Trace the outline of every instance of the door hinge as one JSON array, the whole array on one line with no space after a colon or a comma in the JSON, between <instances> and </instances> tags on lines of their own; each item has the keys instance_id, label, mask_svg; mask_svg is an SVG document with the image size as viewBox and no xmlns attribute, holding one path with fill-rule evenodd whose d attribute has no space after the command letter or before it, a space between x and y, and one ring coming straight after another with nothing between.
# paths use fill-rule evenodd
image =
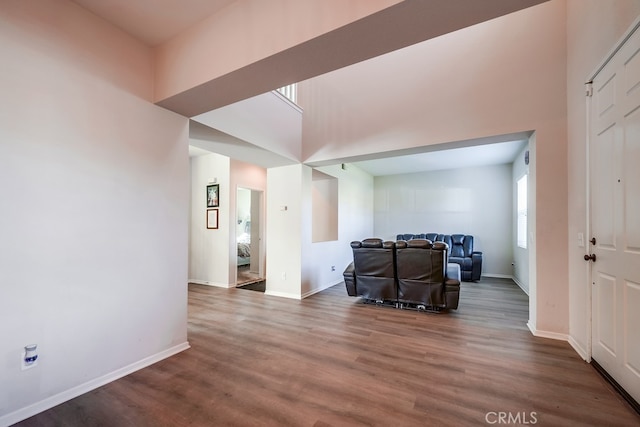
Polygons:
<instances>
[{"instance_id":1,"label":"door hinge","mask_svg":"<svg viewBox=\"0 0 640 427\"><path fill-rule=\"evenodd\" d=\"M592 97L593 93L593 86L592 82L589 82L585 84L585 88L586 96L588 97Z\"/></svg>"}]
</instances>

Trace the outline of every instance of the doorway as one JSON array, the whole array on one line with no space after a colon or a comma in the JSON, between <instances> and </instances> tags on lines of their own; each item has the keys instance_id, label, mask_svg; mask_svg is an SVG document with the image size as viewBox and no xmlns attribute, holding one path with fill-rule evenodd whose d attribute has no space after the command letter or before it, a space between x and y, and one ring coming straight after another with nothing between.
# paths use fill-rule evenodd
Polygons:
<instances>
[{"instance_id":1,"label":"doorway","mask_svg":"<svg viewBox=\"0 0 640 427\"><path fill-rule=\"evenodd\" d=\"M238 187L236 201L236 228L235 235L237 250L237 266L236 287L249 285L257 282L264 281L264 266L262 238L262 211L263 191L246 188Z\"/></svg>"},{"instance_id":2,"label":"doorway","mask_svg":"<svg viewBox=\"0 0 640 427\"><path fill-rule=\"evenodd\" d=\"M640 401L640 312L640 226L640 193L637 186L640 181L640 82L640 31L636 30L597 73L592 80L592 96L589 105L589 166L590 222L589 251L584 258L590 265L591 313L591 355L596 367L602 368L609 377L636 401Z\"/></svg>"}]
</instances>

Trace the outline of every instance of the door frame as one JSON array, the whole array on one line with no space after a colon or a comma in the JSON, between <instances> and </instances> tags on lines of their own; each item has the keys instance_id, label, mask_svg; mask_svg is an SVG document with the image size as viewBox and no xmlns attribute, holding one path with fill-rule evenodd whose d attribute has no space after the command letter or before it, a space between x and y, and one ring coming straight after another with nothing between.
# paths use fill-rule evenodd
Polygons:
<instances>
[{"instance_id":1,"label":"door frame","mask_svg":"<svg viewBox=\"0 0 640 427\"><path fill-rule=\"evenodd\" d=\"M585 252L591 252L591 247L589 241L592 235L591 212L591 155L590 151L591 139L591 110L593 106L592 89L592 85L593 81L604 68L613 58L635 32L640 30L640 17L638 17L625 32L623 36L619 39L604 58L589 76L586 80L585 84L586 104L586 136L585 140L586 168L585 180L586 188L586 210L585 214L586 224L586 233L584 246ZM592 308L593 298L593 286L592 267L593 263L590 262L585 264L587 283L587 296L586 300L587 308L587 326L586 361L590 364L592 360L593 312Z\"/></svg>"},{"instance_id":2,"label":"door frame","mask_svg":"<svg viewBox=\"0 0 640 427\"><path fill-rule=\"evenodd\" d=\"M237 227L238 225L236 220L238 213L237 193L239 189L249 190L252 198L254 193L259 194L258 213L257 212L259 229L258 237L258 249L259 253L258 260L258 275L263 278L265 277L265 271L266 257L265 248L266 248L264 239L265 233L265 190L243 185L236 185L236 196L234 220L235 225L233 235L234 244L233 246L235 251L237 243ZM237 284L237 254L234 252L233 256L236 261L235 273L236 277L235 281ZM252 246L254 236L252 234ZM251 203L252 208L253 210L253 203Z\"/></svg>"}]
</instances>

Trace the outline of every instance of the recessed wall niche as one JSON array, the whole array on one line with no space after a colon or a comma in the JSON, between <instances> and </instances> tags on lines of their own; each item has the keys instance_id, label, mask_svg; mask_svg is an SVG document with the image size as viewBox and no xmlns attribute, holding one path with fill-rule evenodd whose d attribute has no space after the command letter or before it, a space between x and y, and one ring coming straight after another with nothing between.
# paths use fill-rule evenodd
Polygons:
<instances>
[{"instance_id":1,"label":"recessed wall niche","mask_svg":"<svg viewBox=\"0 0 640 427\"><path fill-rule=\"evenodd\" d=\"M338 239L338 179L334 177L314 169L312 172L312 242L334 241Z\"/></svg>"}]
</instances>

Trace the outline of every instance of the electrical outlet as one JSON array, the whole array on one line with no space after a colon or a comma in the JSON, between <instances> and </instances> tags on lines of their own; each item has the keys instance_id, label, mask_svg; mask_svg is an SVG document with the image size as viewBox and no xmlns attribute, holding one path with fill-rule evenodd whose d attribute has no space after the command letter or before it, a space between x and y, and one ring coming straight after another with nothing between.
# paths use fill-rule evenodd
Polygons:
<instances>
[{"instance_id":1,"label":"electrical outlet","mask_svg":"<svg viewBox=\"0 0 640 427\"><path fill-rule=\"evenodd\" d=\"M286 272L283 272L281 276L282 278L282 280L286 280Z\"/></svg>"},{"instance_id":2,"label":"electrical outlet","mask_svg":"<svg viewBox=\"0 0 640 427\"><path fill-rule=\"evenodd\" d=\"M37 345L31 344L32 345L25 346L24 350L21 354L21 370L25 370L30 369L37 366L38 362Z\"/></svg>"},{"instance_id":3,"label":"electrical outlet","mask_svg":"<svg viewBox=\"0 0 640 427\"><path fill-rule=\"evenodd\" d=\"M334 272L336 270L335 266L332 265L331 267L331 271Z\"/></svg>"}]
</instances>

